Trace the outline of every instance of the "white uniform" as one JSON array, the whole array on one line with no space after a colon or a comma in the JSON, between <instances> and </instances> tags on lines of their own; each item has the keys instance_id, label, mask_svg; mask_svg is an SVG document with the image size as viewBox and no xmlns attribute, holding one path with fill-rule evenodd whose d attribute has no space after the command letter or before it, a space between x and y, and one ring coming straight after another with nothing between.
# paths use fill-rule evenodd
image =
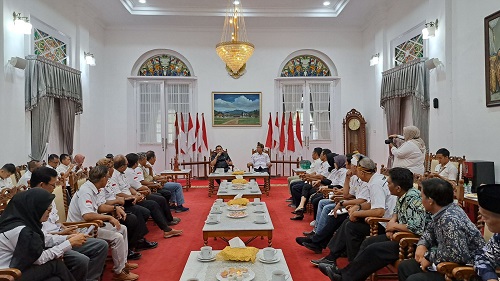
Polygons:
<instances>
[{"instance_id":1,"label":"white uniform","mask_svg":"<svg viewBox=\"0 0 500 281\"><path fill-rule=\"evenodd\" d=\"M401 167L409 169L413 173L423 175L425 170L424 165L425 156L415 143L411 141L406 141L399 148L393 147L391 151L394 156L394 160L393 167Z\"/></svg>"},{"instance_id":2,"label":"white uniform","mask_svg":"<svg viewBox=\"0 0 500 281\"><path fill-rule=\"evenodd\" d=\"M251 160L254 169L265 168L267 168L267 164L270 163L270 158L268 154L263 152L264 153L260 154L256 152L251 156Z\"/></svg>"},{"instance_id":3,"label":"white uniform","mask_svg":"<svg viewBox=\"0 0 500 281\"><path fill-rule=\"evenodd\" d=\"M105 197L98 196L99 192L94 184L87 180L79 189L72 198L68 212L68 221L72 222L83 221L83 215L91 213L98 213L98 207L103 204L102 200ZM97 237L106 241L111 245L113 262L114 262L113 270L117 275L123 270L127 261L128 248L127 231L126 226L122 225L119 231L109 223L105 223L105 226L98 229L98 233Z\"/></svg>"},{"instance_id":4,"label":"white uniform","mask_svg":"<svg viewBox=\"0 0 500 281\"><path fill-rule=\"evenodd\" d=\"M397 199L397 197L391 194L388 187L387 181L384 175L375 172L368 183L369 188L370 196L371 209L384 209L385 211L383 218L392 218ZM386 223L380 223L385 227Z\"/></svg>"},{"instance_id":5,"label":"white uniform","mask_svg":"<svg viewBox=\"0 0 500 281\"><path fill-rule=\"evenodd\" d=\"M324 162L321 162L319 169L318 168L317 174L324 175L322 176L327 177L329 174L328 169L330 166L327 161L322 161Z\"/></svg>"},{"instance_id":6,"label":"white uniform","mask_svg":"<svg viewBox=\"0 0 500 281\"><path fill-rule=\"evenodd\" d=\"M31 178L32 173L30 172L32 171L26 171L23 175L19 180L17 184L17 186L24 186L28 187L28 182Z\"/></svg>"},{"instance_id":7,"label":"white uniform","mask_svg":"<svg viewBox=\"0 0 500 281\"><path fill-rule=\"evenodd\" d=\"M69 166L67 166L61 163L56 169L57 172L60 177L61 175L66 173L69 169ZM67 177L66 180L66 186L69 186L69 177Z\"/></svg>"},{"instance_id":8,"label":"white uniform","mask_svg":"<svg viewBox=\"0 0 500 281\"><path fill-rule=\"evenodd\" d=\"M316 158L318 159L312 161L309 169L307 170L306 171L307 174L317 173L321 166L321 162L322 162L320 158Z\"/></svg>"},{"instance_id":9,"label":"white uniform","mask_svg":"<svg viewBox=\"0 0 500 281\"><path fill-rule=\"evenodd\" d=\"M126 195L131 195L130 189L130 185L129 185L125 174L115 170L110 180L112 188L114 189L116 194L121 193L128 194Z\"/></svg>"},{"instance_id":10,"label":"white uniform","mask_svg":"<svg viewBox=\"0 0 500 281\"><path fill-rule=\"evenodd\" d=\"M134 169L130 168L127 168L125 171L125 179L129 186L137 190L138 189L142 186L142 185L139 180L139 177Z\"/></svg>"},{"instance_id":11,"label":"white uniform","mask_svg":"<svg viewBox=\"0 0 500 281\"><path fill-rule=\"evenodd\" d=\"M332 181L331 185L335 186L336 185L344 186L342 185L344 184L347 170L346 168L341 168L339 169L333 169L330 173L327 178Z\"/></svg>"},{"instance_id":12,"label":"white uniform","mask_svg":"<svg viewBox=\"0 0 500 281\"><path fill-rule=\"evenodd\" d=\"M353 195L357 199L364 199L368 202L370 202L370 193L369 189L368 184L360 179L355 175L352 175L349 184L350 188L349 189L349 194Z\"/></svg>"},{"instance_id":13,"label":"white uniform","mask_svg":"<svg viewBox=\"0 0 500 281\"><path fill-rule=\"evenodd\" d=\"M448 162L443 168L441 164L436 165L435 170L435 172L439 174L441 176L449 180L456 181L458 176L458 170L454 164L449 161Z\"/></svg>"},{"instance_id":14,"label":"white uniform","mask_svg":"<svg viewBox=\"0 0 500 281\"><path fill-rule=\"evenodd\" d=\"M0 190L1 190L5 188L12 188L13 186L13 185L12 181L10 177L8 177L5 179L0 178Z\"/></svg>"}]
</instances>

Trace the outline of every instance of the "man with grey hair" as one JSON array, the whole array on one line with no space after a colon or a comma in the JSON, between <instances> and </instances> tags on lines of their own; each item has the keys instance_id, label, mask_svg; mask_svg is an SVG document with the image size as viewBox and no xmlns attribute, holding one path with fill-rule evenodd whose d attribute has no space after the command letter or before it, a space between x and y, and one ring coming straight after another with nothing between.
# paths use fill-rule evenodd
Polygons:
<instances>
[{"instance_id":1,"label":"man with grey hair","mask_svg":"<svg viewBox=\"0 0 500 281\"><path fill-rule=\"evenodd\" d=\"M113 270L114 273L113 280L125 280L130 281L138 279L138 275L130 272L130 270L137 268L137 264L127 263L128 248L127 227L120 224L119 219L126 219L127 216L135 216L131 214L127 215L121 207L106 204L104 200L104 196L98 196L100 190L104 188L108 181L108 168L105 166L97 166L89 171L89 180L83 184L75 194L70 204L68 212L68 221L71 222L101 220L108 223L98 229L98 237L106 241L110 244L112 251L112 256L114 265ZM104 213L112 213L113 215L107 215Z\"/></svg>"},{"instance_id":2,"label":"man with grey hair","mask_svg":"<svg viewBox=\"0 0 500 281\"><path fill-rule=\"evenodd\" d=\"M19 180L17 184L17 186L23 186L28 187L29 185L28 181L31 179L32 172L37 168L42 166L42 162L37 160L32 160L27 163L27 170Z\"/></svg>"},{"instance_id":3,"label":"man with grey hair","mask_svg":"<svg viewBox=\"0 0 500 281\"><path fill-rule=\"evenodd\" d=\"M397 196L391 195L385 176L376 172L376 165L371 159L364 157L358 161L357 172L358 178L368 184L369 194L370 201L352 206L348 211L349 215L349 219L344 221L340 227L336 232L328 245L330 251L329 255L319 260L312 260L311 262L316 265L323 263L330 264L336 264L336 259L340 257L343 252L346 250L349 262L353 260L357 254L363 241L370 233L370 225L365 222L365 217L376 217L391 218L396 204ZM379 234L385 233L385 224L382 224L378 226Z\"/></svg>"}]
</instances>

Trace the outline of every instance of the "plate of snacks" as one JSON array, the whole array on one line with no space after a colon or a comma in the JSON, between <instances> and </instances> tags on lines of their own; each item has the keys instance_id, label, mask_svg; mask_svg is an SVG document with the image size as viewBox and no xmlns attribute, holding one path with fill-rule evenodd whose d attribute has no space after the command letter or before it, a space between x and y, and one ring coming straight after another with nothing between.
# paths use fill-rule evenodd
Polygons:
<instances>
[{"instance_id":1,"label":"plate of snacks","mask_svg":"<svg viewBox=\"0 0 500 281\"><path fill-rule=\"evenodd\" d=\"M247 209L247 207L246 206L238 205L231 205L227 207L227 210L232 211L242 211Z\"/></svg>"},{"instance_id":2,"label":"plate of snacks","mask_svg":"<svg viewBox=\"0 0 500 281\"><path fill-rule=\"evenodd\" d=\"M244 211L232 211L227 214L227 217L232 218L243 218L248 216L248 213Z\"/></svg>"},{"instance_id":3,"label":"plate of snacks","mask_svg":"<svg viewBox=\"0 0 500 281\"><path fill-rule=\"evenodd\" d=\"M237 170L239 171L234 171L233 170L232 175L243 175L246 173L242 170Z\"/></svg>"},{"instance_id":4,"label":"plate of snacks","mask_svg":"<svg viewBox=\"0 0 500 281\"><path fill-rule=\"evenodd\" d=\"M244 267L231 267L227 268L224 268L220 271L217 274L217 280L222 281L234 281L238 280L249 281L254 279L255 278L255 274L251 269Z\"/></svg>"}]
</instances>

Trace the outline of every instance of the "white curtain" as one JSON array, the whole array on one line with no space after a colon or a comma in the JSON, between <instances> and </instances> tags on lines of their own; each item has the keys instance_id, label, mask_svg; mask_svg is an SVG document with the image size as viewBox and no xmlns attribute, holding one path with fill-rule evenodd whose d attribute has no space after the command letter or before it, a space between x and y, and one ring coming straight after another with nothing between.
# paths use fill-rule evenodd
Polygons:
<instances>
[{"instance_id":1,"label":"white curtain","mask_svg":"<svg viewBox=\"0 0 500 281\"><path fill-rule=\"evenodd\" d=\"M310 105L310 112L312 117L313 123L313 130L316 130L318 134L316 139L325 140L330 140L330 112L331 82L328 83L309 83L310 97L311 102Z\"/></svg>"},{"instance_id":2,"label":"white curtain","mask_svg":"<svg viewBox=\"0 0 500 281\"><path fill-rule=\"evenodd\" d=\"M304 82L299 84L282 84L283 106L283 111L286 113L299 111L302 112L303 100L304 86Z\"/></svg>"},{"instance_id":3,"label":"white curtain","mask_svg":"<svg viewBox=\"0 0 500 281\"><path fill-rule=\"evenodd\" d=\"M161 126L161 84L159 83L139 83L139 123L140 143L157 143L161 142L161 131L158 126Z\"/></svg>"}]
</instances>

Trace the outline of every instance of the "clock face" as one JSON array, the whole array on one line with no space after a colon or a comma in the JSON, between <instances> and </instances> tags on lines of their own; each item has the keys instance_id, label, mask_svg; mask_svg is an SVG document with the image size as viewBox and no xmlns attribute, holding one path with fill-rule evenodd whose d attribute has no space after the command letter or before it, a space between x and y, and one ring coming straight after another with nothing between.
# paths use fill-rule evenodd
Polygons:
<instances>
[{"instance_id":1,"label":"clock face","mask_svg":"<svg viewBox=\"0 0 500 281\"><path fill-rule=\"evenodd\" d=\"M348 124L349 128L350 129L354 131L358 130L360 127L360 121L357 119L351 119Z\"/></svg>"}]
</instances>

